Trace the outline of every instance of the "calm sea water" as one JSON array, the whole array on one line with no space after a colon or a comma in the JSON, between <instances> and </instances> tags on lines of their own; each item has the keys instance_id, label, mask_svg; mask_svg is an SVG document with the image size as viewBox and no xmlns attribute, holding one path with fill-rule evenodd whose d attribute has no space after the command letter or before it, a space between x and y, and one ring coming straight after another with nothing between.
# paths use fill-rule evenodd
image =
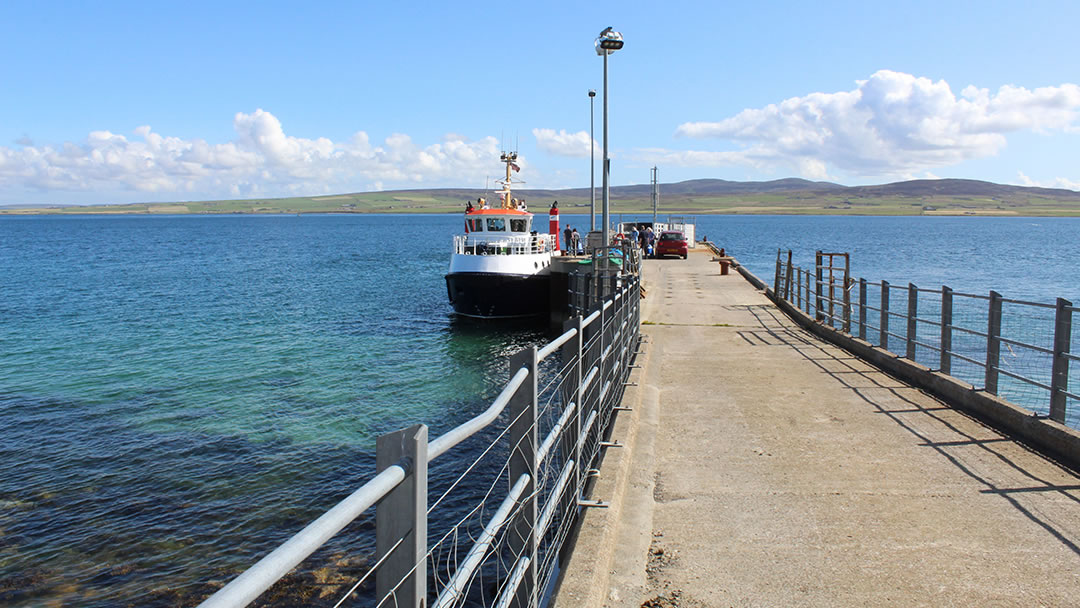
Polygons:
<instances>
[{"instance_id":1,"label":"calm sea water","mask_svg":"<svg viewBox=\"0 0 1080 608\"><path fill-rule=\"evenodd\" d=\"M0 604L34 606L52 602L86 606L190 604L207 591L206 580L227 580L343 497L371 474L376 435L423 420L435 436L486 407L506 379L508 354L545 336L533 327L462 323L451 316L442 276L460 216L347 216L0 217L0 488ZM698 232L725 247L761 277L770 277L777 248L791 248L805 265L817 249L852 252L855 276L984 293L992 288L1012 297L1050 301L1060 295L1080 302L1073 244L1080 228L1076 219L901 218L712 216L698 218ZM346 563L349 555L369 546L356 530L331 544L320 563ZM562 216L581 230L588 217Z\"/></svg>"}]
</instances>

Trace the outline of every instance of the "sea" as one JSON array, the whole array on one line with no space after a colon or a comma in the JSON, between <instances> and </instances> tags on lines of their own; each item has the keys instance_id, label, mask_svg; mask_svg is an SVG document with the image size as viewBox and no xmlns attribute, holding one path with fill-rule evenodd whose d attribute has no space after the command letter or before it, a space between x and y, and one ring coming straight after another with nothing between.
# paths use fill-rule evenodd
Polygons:
<instances>
[{"instance_id":1,"label":"sea","mask_svg":"<svg viewBox=\"0 0 1080 608\"><path fill-rule=\"evenodd\" d=\"M0 606L191 606L296 532L371 476L377 435L423 421L435 437L486 408L508 378L508 355L549 338L545 326L477 322L452 316L443 278L460 215L344 215L128 216L0 216ZM1058 296L1080 303L1075 246L1080 218L779 216L698 216L695 229L768 282L778 251L791 249L797 265L811 266L815 250L851 253L853 276L982 294L996 289L1006 297L1052 303ZM370 551L371 521L367 516L331 542L308 572L358 567L358 556ZM589 216L569 214L561 221L586 232ZM303 596L299 603L323 605L325 598Z\"/></svg>"}]
</instances>

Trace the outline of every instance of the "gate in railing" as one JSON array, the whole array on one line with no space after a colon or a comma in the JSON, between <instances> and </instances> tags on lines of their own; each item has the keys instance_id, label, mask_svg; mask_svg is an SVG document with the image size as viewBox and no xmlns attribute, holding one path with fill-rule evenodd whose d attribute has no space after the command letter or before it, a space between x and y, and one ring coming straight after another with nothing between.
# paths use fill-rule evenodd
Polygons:
<instances>
[{"instance_id":1,"label":"gate in railing","mask_svg":"<svg viewBox=\"0 0 1080 608\"><path fill-rule=\"evenodd\" d=\"M847 268L847 254L817 253L813 270L794 266L790 249L785 261L778 250L773 292L816 320L943 373L948 374L1056 421L1080 429L1080 396L1074 387L1080 386L1080 366L1070 364L1080 359L1076 354L1080 343L1072 328L1072 314L1078 310L1070 301L1060 298L1053 304L1009 299L994 290L985 295L956 292L944 285L939 289L920 288L915 285L895 286L886 281L874 282L853 278L833 267L833 258L841 255ZM857 288L857 299L850 295Z\"/></svg>"},{"instance_id":2,"label":"gate in railing","mask_svg":"<svg viewBox=\"0 0 1080 608\"><path fill-rule=\"evenodd\" d=\"M349 589L342 592L337 605L410 606L493 606L537 607L552 583L560 550L581 509L606 505L585 499L589 480L599 462L616 408L621 400L640 337L640 287L637 275L625 274L611 280L612 293L588 313L567 321L564 333L541 348L529 347L510 357L510 381L485 412L429 442L426 425L417 425L381 436L377 442L377 474L355 492L202 603L201 607L245 606L370 507L376 506L376 552L374 566ZM428 465L463 442L475 444L481 438L483 445L474 446L479 456L454 468L454 479L443 493L428 506ZM450 496L453 491L466 484L482 495L474 503ZM440 530L431 529L432 513L453 512L453 523ZM478 482L471 476L486 474L487 478Z\"/></svg>"}]
</instances>

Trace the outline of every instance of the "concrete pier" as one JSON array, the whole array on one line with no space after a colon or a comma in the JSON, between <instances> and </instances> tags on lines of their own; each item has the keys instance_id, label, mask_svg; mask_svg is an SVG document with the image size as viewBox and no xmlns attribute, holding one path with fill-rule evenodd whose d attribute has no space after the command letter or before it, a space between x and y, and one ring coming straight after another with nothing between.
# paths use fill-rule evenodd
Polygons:
<instances>
[{"instance_id":1,"label":"concrete pier","mask_svg":"<svg viewBox=\"0 0 1080 608\"><path fill-rule=\"evenodd\" d=\"M1080 606L1080 476L984 424L800 329L736 272L723 276L710 254L696 250L685 260L648 260L644 269L643 334L649 338L624 401L612 438L625 446L609 448L591 498L609 502L610 508L587 510L553 605L563 607L724 606Z\"/></svg>"}]
</instances>

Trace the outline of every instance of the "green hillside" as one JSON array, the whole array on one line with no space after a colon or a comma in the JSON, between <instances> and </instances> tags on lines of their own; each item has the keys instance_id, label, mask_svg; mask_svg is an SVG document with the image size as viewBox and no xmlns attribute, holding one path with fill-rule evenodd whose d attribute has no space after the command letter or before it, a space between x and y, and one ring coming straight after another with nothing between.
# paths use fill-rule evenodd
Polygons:
<instances>
[{"instance_id":1,"label":"green hillside","mask_svg":"<svg viewBox=\"0 0 1080 608\"><path fill-rule=\"evenodd\" d=\"M660 212L667 214L774 214L1080 216L1080 191L1008 186L972 180L920 180L875 186L848 187L829 183L789 179L770 182L730 182L722 180L694 180L660 186ZM482 196L493 198L492 193L477 189L431 189L373 192L307 197L113 205L0 208L0 214L287 214L306 213L442 213L463 211L466 201ZM565 190L523 190L515 193L528 201L531 211L544 213L555 199L563 212L586 212L589 207L589 189ZM637 185L611 188L611 209L613 213L649 213L652 209L650 186ZM601 195L597 189L597 211Z\"/></svg>"}]
</instances>

